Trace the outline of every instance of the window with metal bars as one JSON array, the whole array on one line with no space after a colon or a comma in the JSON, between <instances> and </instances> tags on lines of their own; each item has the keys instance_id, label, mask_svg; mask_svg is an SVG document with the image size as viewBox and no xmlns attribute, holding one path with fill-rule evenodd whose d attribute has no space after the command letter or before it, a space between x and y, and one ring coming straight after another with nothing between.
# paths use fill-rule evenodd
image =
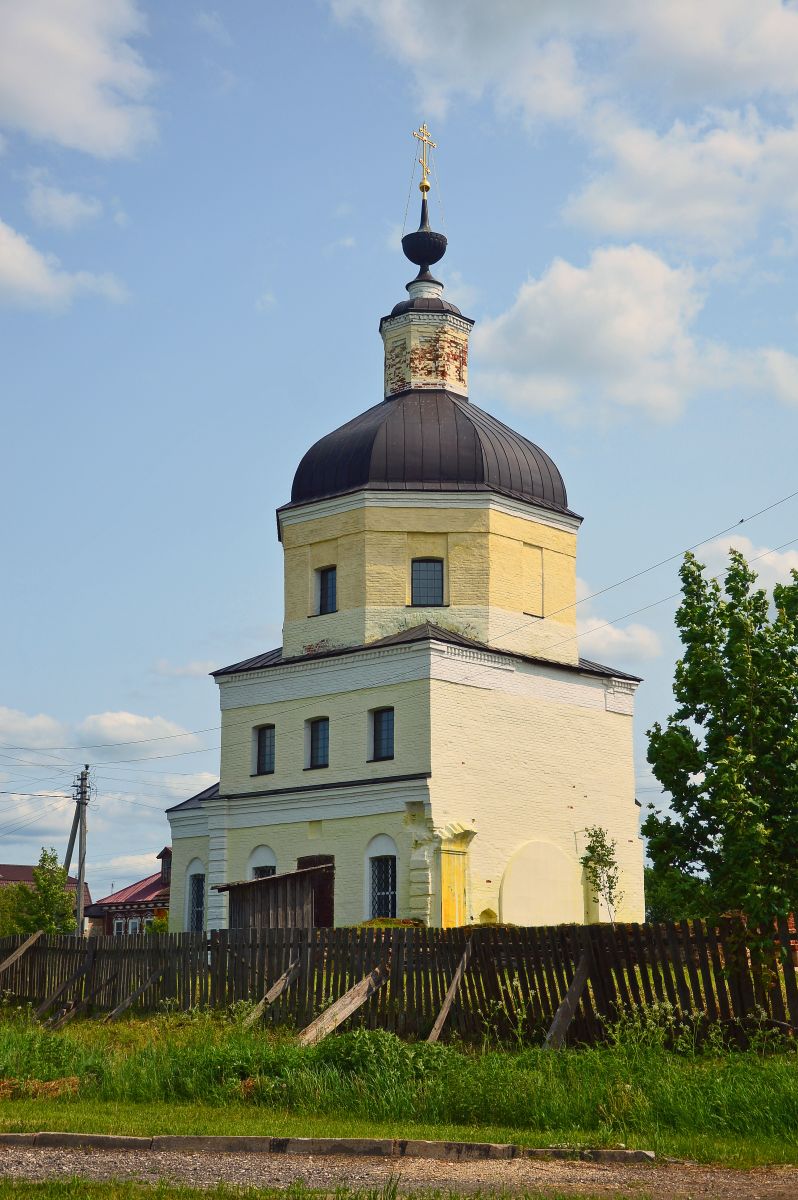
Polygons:
<instances>
[{"instance_id":1,"label":"window with metal bars","mask_svg":"<svg viewBox=\"0 0 798 1200\"><path fill-rule=\"evenodd\" d=\"M309 768L320 768L329 766L329 719L325 717L312 720L309 724L310 728L309 735L309 759L308 764Z\"/></svg>"},{"instance_id":2,"label":"window with metal bars","mask_svg":"<svg viewBox=\"0 0 798 1200\"><path fill-rule=\"evenodd\" d=\"M393 707L374 710L372 715L373 727L373 746L372 757L374 761L389 760L394 758L394 711Z\"/></svg>"},{"instance_id":3,"label":"window with metal bars","mask_svg":"<svg viewBox=\"0 0 798 1200\"><path fill-rule=\"evenodd\" d=\"M443 559L414 559L411 564L411 605L416 606L432 607L444 605Z\"/></svg>"},{"instance_id":4,"label":"window with metal bars","mask_svg":"<svg viewBox=\"0 0 798 1200\"><path fill-rule=\"evenodd\" d=\"M319 590L319 603L318 610L319 614L333 613L337 611L337 570L335 565L318 570Z\"/></svg>"},{"instance_id":5,"label":"window with metal bars","mask_svg":"<svg viewBox=\"0 0 798 1200\"><path fill-rule=\"evenodd\" d=\"M276 867L273 865L267 865L263 866L257 866L252 869L252 875L253 879L259 879L273 877L276 873Z\"/></svg>"},{"instance_id":6,"label":"window with metal bars","mask_svg":"<svg viewBox=\"0 0 798 1200\"><path fill-rule=\"evenodd\" d=\"M189 878L189 932L200 932L204 931L205 915L205 874L192 874Z\"/></svg>"},{"instance_id":7,"label":"window with metal bars","mask_svg":"<svg viewBox=\"0 0 798 1200\"><path fill-rule=\"evenodd\" d=\"M370 910L371 917L396 917L396 857L391 855L373 857L369 860L371 877L370 884L371 901Z\"/></svg>"},{"instance_id":8,"label":"window with metal bars","mask_svg":"<svg viewBox=\"0 0 798 1200\"><path fill-rule=\"evenodd\" d=\"M271 725L259 727L256 731L256 774L262 774L275 773L275 727Z\"/></svg>"}]
</instances>

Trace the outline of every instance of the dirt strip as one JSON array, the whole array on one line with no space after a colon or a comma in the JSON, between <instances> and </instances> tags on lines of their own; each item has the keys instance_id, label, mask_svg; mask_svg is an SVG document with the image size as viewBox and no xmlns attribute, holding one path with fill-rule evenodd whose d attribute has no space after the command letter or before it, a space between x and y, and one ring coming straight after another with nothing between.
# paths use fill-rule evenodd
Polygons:
<instances>
[{"instance_id":1,"label":"dirt strip","mask_svg":"<svg viewBox=\"0 0 798 1200\"><path fill-rule=\"evenodd\" d=\"M600 1196L658 1200L795 1200L798 1195L798 1167L770 1168L742 1171L685 1163L631 1164L597 1164L581 1162L523 1160L458 1163L410 1159L396 1160L241 1153L225 1154L156 1151L147 1152L74 1150L7 1146L0 1150L0 1177L40 1180L74 1175L91 1180L129 1179L152 1183L162 1180L203 1188L222 1182L238 1186L286 1187L297 1181L326 1192L341 1184L353 1188L379 1188L391 1178L398 1179L400 1190L450 1189L460 1192L525 1193L544 1196L559 1192Z\"/></svg>"}]
</instances>

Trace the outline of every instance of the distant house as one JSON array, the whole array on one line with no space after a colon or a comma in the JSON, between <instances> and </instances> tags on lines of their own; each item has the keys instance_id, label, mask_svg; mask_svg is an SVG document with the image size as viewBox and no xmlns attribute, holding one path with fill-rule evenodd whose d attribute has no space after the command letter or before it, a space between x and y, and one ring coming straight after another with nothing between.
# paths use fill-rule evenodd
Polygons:
<instances>
[{"instance_id":1,"label":"distant house","mask_svg":"<svg viewBox=\"0 0 798 1200\"><path fill-rule=\"evenodd\" d=\"M30 888L34 888L34 878L33 873L37 865L0 864L0 888L12 886L20 883ZM76 877L69 875L66 882L66 891L77 896L78 881ZM84 882L84 912L92 903L90 892L88 884Z\"/></svg>"},{"instance_id":2,"label":"distant house","mask_svg":"<svg viewBox=\"0 0 798 1200\"><path fill-rule=\"evenodd\" d=\"M141 933L153 919L168 916L170 891L172 851L170 847L165 847L157 856L161 864L159 871L103 898L91 905L86 914L91 919L91 932L95 934L123 935Z\"/></svg>"}]
</instances>

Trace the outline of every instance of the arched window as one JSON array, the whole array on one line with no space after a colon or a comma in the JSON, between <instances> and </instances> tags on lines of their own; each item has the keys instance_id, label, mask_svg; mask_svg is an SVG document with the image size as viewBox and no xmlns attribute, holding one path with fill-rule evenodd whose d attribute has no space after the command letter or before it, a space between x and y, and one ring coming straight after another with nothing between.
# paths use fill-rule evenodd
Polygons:
<instances>
[{"instance_id":1,"label":"arched window","mask_svg":"<svg viewBox=\"0 0 798 1200\"><path fill-rule=\"evenodd\" d=\"M247 866L247 879L253 879L269 877L276 874L276 857L274 851L268 845L258 845L249 855Z\"/></svg>"},{"instance_id":2,"label":"arched window","mask_svg":"<svg viewBox=\"0 0 798 1200\"><path fill-rule=\"evenodd\" d=\"M366 870L365 874L366 890L366 912L368 918L381 917L397 917L397 869L398 855L395 842L388 835L380 834L371 840L366 851Z\"/></svg>"},{"instance_id":3,"label":"arched window","mask_svg":"<svg viewBox=\"0 0 798 1200\"><path fill-rule=\"evenodd\" d=\"M186 871L186 896L185 900L186 910L186 929L190 932L203 932L205 927L205 867L202 861L198 858L191 861Z\"/></svg>"}]
</instances>

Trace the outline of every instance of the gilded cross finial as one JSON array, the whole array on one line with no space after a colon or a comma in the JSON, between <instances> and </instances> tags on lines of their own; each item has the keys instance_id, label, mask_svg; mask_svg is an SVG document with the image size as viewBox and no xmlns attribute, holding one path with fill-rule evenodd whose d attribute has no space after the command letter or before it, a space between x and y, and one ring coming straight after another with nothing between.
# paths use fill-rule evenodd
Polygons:
<instances>
[{"instance_id":1,"label":"gilded cross finial","mask_svg":"<svg viewBox=\"0 0 798 1200\"><path fill-rule=\"evenodd\" d=\"M413 131L412 135L420 141L422 145L422 157L418 160L422 168L422 177L419 188L423 195L426 196L430 189L429 176L429 156L428 152L430 148L436 148L436 144L430 136L426 123L422 123L418 131Z\"/></svg>"}]
</instances>

